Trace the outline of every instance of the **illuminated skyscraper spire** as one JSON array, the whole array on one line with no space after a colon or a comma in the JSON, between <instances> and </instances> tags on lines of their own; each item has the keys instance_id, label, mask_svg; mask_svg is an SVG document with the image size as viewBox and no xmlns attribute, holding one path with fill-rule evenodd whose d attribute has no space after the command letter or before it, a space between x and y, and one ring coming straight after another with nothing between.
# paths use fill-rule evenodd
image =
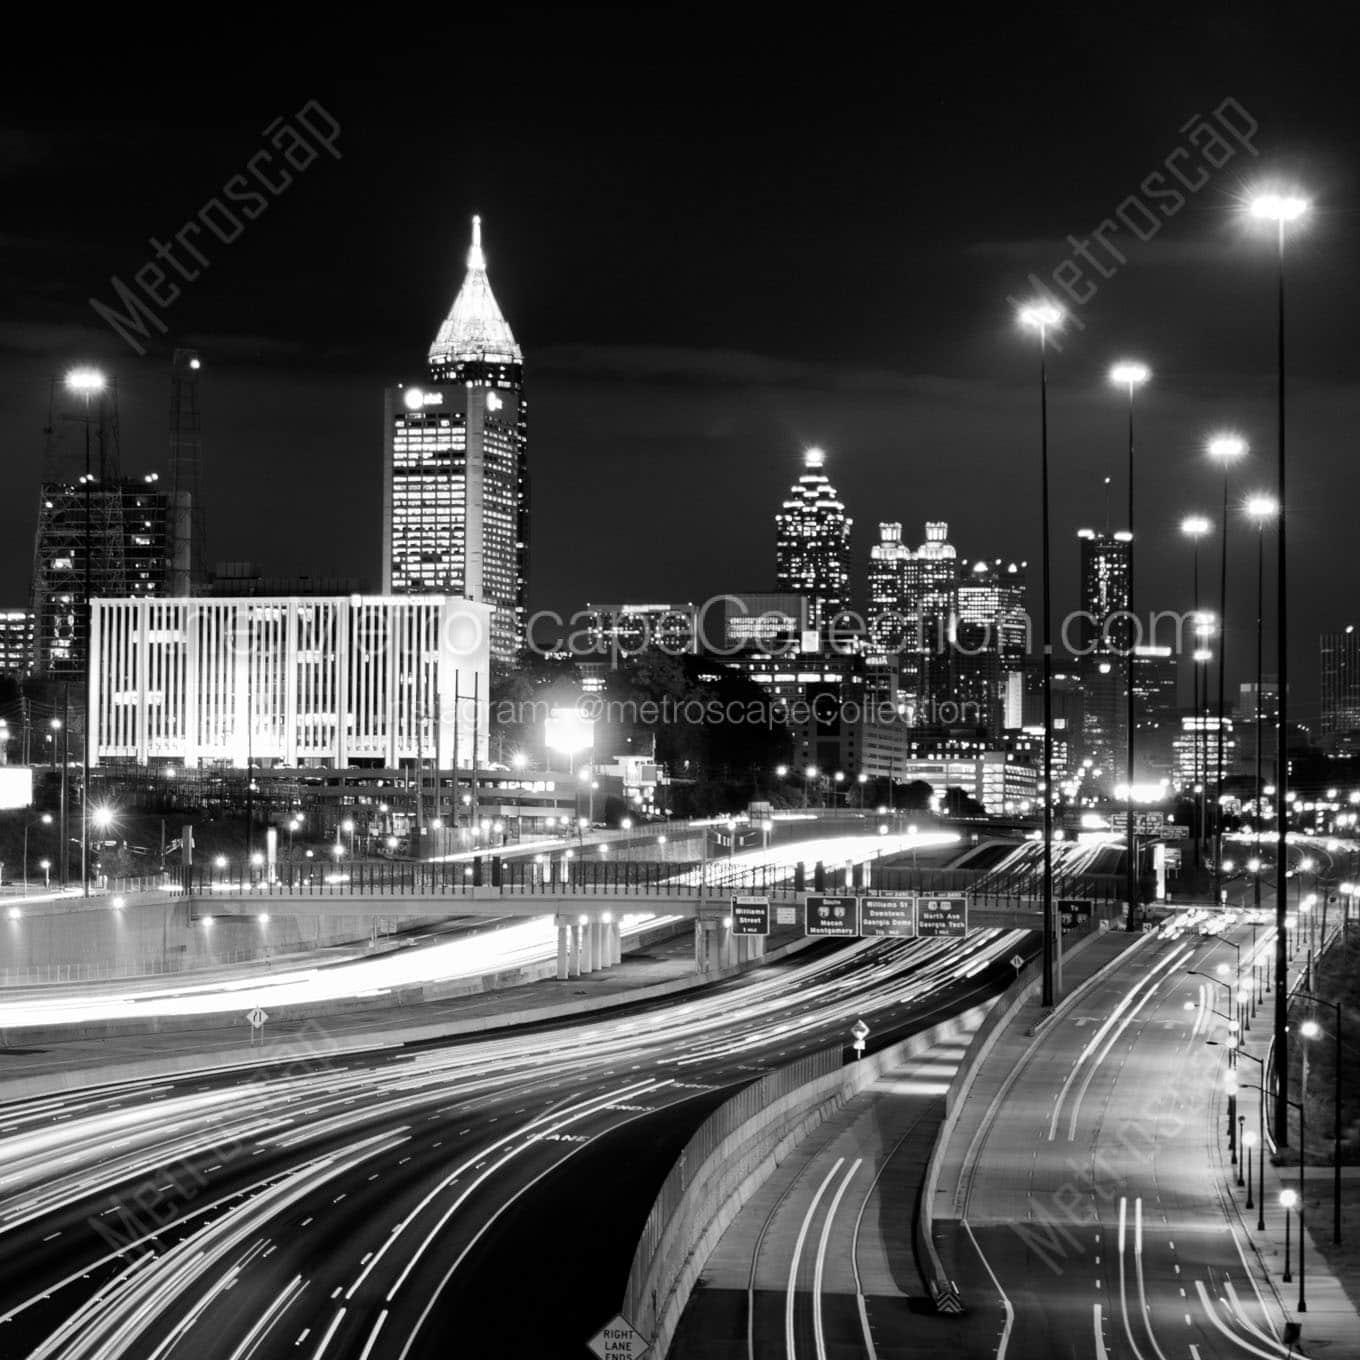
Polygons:
<instances>
[{"instance_id":1,"label":"illuminated skyscraper spire","mask_svg":"<svg viewBox=\"0 0 1360 1360\"><path fill-rule=\"evenodd\" d=\"M467 257L467 272L462 286L429 351L429 363L438 375L460 364L522 364L523 356L493 294L487 273L485 256L482 245L480 215L472 217L472 238Z\"/></svg>"},{"instance_id":2,"label":"illuminated skyscraper spire","mask_svg":"<svg viewBox=\"0 0 1360 1360\"><path fill-rule=\"evenodd\" d=\"M824 470L826 455L820 448L808 448L803 456L804 470L776 517L776 580L780 589L805 595L812 601L813 616L820 627L849 605L849 549L852 522Z\"/></svg>"}]
</instances>

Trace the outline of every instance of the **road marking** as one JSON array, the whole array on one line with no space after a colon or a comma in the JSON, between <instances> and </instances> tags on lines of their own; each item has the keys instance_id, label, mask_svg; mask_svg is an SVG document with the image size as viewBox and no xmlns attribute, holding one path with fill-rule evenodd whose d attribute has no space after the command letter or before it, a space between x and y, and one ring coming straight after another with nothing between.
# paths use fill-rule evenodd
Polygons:
<instances>
[{"instance_id":1,"label":"road marking","mask_svg":"<svg viewBox=\"0 0 1360 1360\"><path fill-rule=\"evenodd\" d=\"M964 1220L963 1226L1000 1297L1005 1315L1005 1321L994 1360L1004 1360L1014 1320L1014 1309L979 1245L970 1225Z\"/></svg>"},{"instance_id":2,"label":"road marking","mask_svg":"<svg viewBox=\"0 0 1360 1360\"><path fill-rule=\"evenodd\" d=\"M1119 1268L1120 1306L1125 1333L1131 1350L1136 1360L1144 1360L1134 1338L1128 1314L1125 1267L1127 1207L1127 1198L1121 1196L1119 1206L1118 1248Z\"/></svg>"},{"instance_id":3,"label":"road marking","mask_svg":"<svg viewBox=\"0 0 1360 1360\"><path fill-rule=\"evenodd\" d=\"M317 1360L323 1354L345 1314L346 1309L342 1306L335 1315L329 1327L321 1339L312 1356L312 1360Z\"/></svg>"},{"instance_id":4,"label":"road marking","mask_svg":"<svg viewBox=\"0 0 1360 1360\"><path fill-rule=\"evenodd\" d=\"M844 1162L844 1158L838 1158L819 1186L803 1218L792 1254L786 1294L785 1316L786 1360L796 1360L794 1325L797 1274L801 1256L812 1218L827 1187Z\"/></svg>"},{"instance_id":5,"label":"road marking","mask_svg":"<svg viewBox=\"0 0 1360 1360\"><path fill-rule=\"evenodd\" d=\"M1278 1352L1268 1352L1253 1346L1224 1324L1213 1307L1203 1283L1197 1280L1195 1284L1203 1308L1214 1327L1230 1340L1260 1360L1278 1360L1278 1356L1283 1350L1282 1346Z\"/></svg>"},{"instance_id":6,"label":"road marking","mask_svg":"<svg viewBox=\"0 0 1360 1360\"><path fill-rule=\"evenodd\" d=\"M379 1333L388 1316L388 1310L384 1309L380 1313L378 1317L358 1360L368 1360Z\"/></svg>"},{"instance_id":7,"label":"road marking","mask_svg":"<svg viewBox=\"0 0 1360 1360\"><path fill-rule=\"evenodd\" d=\"M818 1246L814 1270L813 1293L813 1326L817 1360L827 1360L822 1304L822 1290L826 1252L833 1221L841 1201L852 1179L862 1164L862 1157L854 1162L842 1180L828 1208Z\"/></svg>"}]
</instances>

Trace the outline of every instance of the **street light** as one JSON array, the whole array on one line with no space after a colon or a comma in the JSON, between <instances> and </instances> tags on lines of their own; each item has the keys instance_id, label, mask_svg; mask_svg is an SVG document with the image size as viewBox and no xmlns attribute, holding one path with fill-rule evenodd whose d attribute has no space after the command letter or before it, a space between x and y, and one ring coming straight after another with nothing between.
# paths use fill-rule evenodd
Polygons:
<instances>
[{"instance_id":1,"label":"street light","mask_svg":"<svg viewBox=\"0 0 1360 1360\"><path fill-rule=\"evenodd\" d=\"M1334 1093L1333 1166L1334 1172L1333 1203L1333 1243L1339 1245L1341 1241L1341 1108L1342 1093L1341 1078L1343 1049L1342 1038L1342 1012L1340 1002L1327 1001L1299 990L1294 996L1321 1006L1329 1006L1334 1012ZM1313 1039L1320 1037L1322 1030L1315 1020L1309 1019L1300 1026L1302 1038Z\"/></svg>"},{"instance_id":2,"label":"street light","mask_svg":"<svg viewBox=\"0 0 1360 1360\"><path fill-rule=\"evenodd\" d=\"M1277 552L1277 596L1278 772L1277 885L1282 886L1287 857L1288 711L1288 614L1286 528L1285 244L1287 224L1298 221L1309 209L1309 201L1301 196L1273 191L1256 193L1249 202L1250 213L1255 219L1276 224L1277 248L1277 494L1279 509L1279 540ZM1283 937L1284 893L1277 888L1277 935L1275 983L1275 1042L1279 1067L1275 1116L1277 1146L1287 1146L1288 1122L1285 1095L1288 1086L1287 1021L1287 959Z\"/></svg>"},{"instance_id":3,"label":"street light","mask_svg":"<svg viewBox=\"0 0 1360 1360\"><path fill-rule=\"evenodd\" d=\"M1046 350L1048 331L1060 325L1064 313L1052 303L1039 302L1020 308L1018 319L1023 326L1039 335L1040 457L1043 615L1042 620L1043 669L1043 778L1045 791L1043 813L1043 884L1042 893L1043 933L1042 1004L1048 1008L1055 1002L1055 935L1053 918L1052 807L1052 750L1053 746L1051 572Z\"/></svg>"},{"instance_id":4,"label":"street light","mask_svg":"<svg viewBox=\"0 0 1360 1360\"><path fill-rule=\"evenodd\" d=\"M1297 1206L1300 1211L1300 1218L1302 1218L1302 1207L1295 1191L1287 1188L1280 1191L1279 1202L1285 1213L1285 1256L1283 1282L1289 1283L1293 1280L1290 1265L1290 1227L1289 1212ZM1302 1247L1303 1225L1300 1221L1300 1255L1302 1258Z\"/></svg>"},{"instance_id":5,"label":"street light","mask_svg":"<svg viewBox=\"0 0 1360 1360\"><path fill-rule=\"evenodd\" d=\"M1181 532L1192 541L1193 618L1197 644L1204 625L1200 612L1199 577L1199 545L1201 538L1211 532L1210 520L1201 515L1192 515L1182 519ZM1201 676L1200 665L1209 655L1206 650L1196 645L1191 659L1196 663L1192 671L1192 708L1194 715L1192 731L1193 749L1193 769L1192 784L1200 784L1200 740L1204 727L1201 697ZM1195 842L1195 867L1198 874L1202 861L1202 803L1197 815Z\"/></svg>"},{"instance_id":6,"label":"street light","mask_svg":"<svg viewBox=\"0 0 1360 1360\"><path fill-rule=\"evenodd\" d=\"M1221 901L1221 882L1224 756L1225 684L1226 656L1226 596L1229 513L1229 471L1231 464L1246 454L1248 446L1244 439L1234 433L1221 433L1208 440L1207 452L1223 464L1223 486L1219 613L1220 633L1218 664L1216 778L1215 787L1215 902Z\"/></svg>"},{"instance_id":7,"label":"street light","mask_svg":"<svg viewBox=\"0 0 1360 1360\"><path fill-rule=\"evenodd\" d=\"M1127 896L1126 929L1136 930L1137 854L1134 830L1135 736L1136 729L1134 672L1136 664L1136 642L1134 630L1134 485L1134 399L1136 390L1150 379L1150 369L1139 361L1122 361L1112 366L1109 376L1111 383L1127 391L1128 403L1127 489L1128 511L1127 606L1130 632L1127 653L1126 712L1127 732L1127 790L1128 796L1126 816L1127 866Z\"/></svg>"},{"instance_id":8,"label":"street light","mask_svg":"<svg viewBox=\"0 0 1360 1360\"><path fill-rule=\"evenodd\" d=\"M29 862L28 857L28 840L30 827L42 825L50 827L54 819L50 813L43 813L37 821L25 823L24 833L23 854L24 894L27 895L28 889ZM44 865L49 861L43 861Z\"/></svg>"},{"instance_id":9,"label":"street light","mask_svg":"<svg viewBox=\"0 0 1360 1360\"><path fill-rule=\"evenodd\" d=\"M1278 514L1278 506L1274 498L1263 494L1256 494L1247 499L1246 512L1256 522L1258 543L1257 564L1255 735L1255 761L1254 782L1255 800L1255 862L1258 867L1254 890L1254 906L1258 911L1261 906L1260 864L1263 786L1262 779L1263 712L1263 591L1264 569L1264 533L1266 524Z\"/></svg>"}]
</instances>

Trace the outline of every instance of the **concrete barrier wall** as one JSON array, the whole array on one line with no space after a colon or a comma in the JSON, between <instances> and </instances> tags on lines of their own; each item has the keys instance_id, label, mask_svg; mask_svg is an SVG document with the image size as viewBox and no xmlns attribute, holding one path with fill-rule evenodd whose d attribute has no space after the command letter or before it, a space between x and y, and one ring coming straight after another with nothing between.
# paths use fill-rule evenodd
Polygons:
<instances>
[{"instance_id":1,"label":"concrete barrier wall","mask_svg":"<svg viewBox=\"0 0 1360 1360\"><path fill-rule=\"evenodd\" d=\"M678 1196L664 1185L635 1253L622 1306L623 1315L651 1342L653 1355L664 1357L702 1268L730 1223L789 1153L826 1119L888 1069L979 1022L993 1003L989 1002L876 1053L805 1081L801 1077L816 1060L815 1056L778 1071L738 1095L714 1112L689 1142L667 1181L683 1173L686 1187ZM731 1126L733 1109L743 1113L754 1104L756 1112ZM790 1080L799 1082L790 1089L779 1089ZM826 1051L839 1061L840 1049Z\"/></svg>"}]
</instances>

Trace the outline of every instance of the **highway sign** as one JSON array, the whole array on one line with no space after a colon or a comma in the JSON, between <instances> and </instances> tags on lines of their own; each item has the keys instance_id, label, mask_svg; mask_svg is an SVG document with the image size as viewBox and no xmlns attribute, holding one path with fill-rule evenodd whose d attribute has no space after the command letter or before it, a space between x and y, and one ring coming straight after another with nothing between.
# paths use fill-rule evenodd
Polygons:
<instances>
[{"instance_id":1,"label":"highway sign","mask_svg":"<svg viewBox=\"0 0 1360 1360\"><path fill-rule=\"evenodd\" d=\"M264 1025L268 1018L267 1013L257 1006L246 1013L246 1018L253 1028L258 1029Z\"/></svg>"},{"instance_id":2,"label":"highway sign","mask_svg":"<svg viewBox=\"0 0 1360 1360\"><path fill-rule=\"evenodd\" d=\"M867 896L861 897L860 912L860 933L864 936L916 936L916 898L912 895L886 896Z\"/></svg>"},{"instance_id":3,"label":"highway sign","mask_svg":"<svg viewBox=\"0 0 1360 1360\"><path fill-rule=\"evenodd\" d=\"M590 1350L601 1360L637 1360L650 1350L649 1342L620 1314L609 1323L587 1343Z\"/></svg>"},{"instance_id":4,"label":"highway sign","mask_svg":"<svg viewBox=\"0 0 1360 1360\"><path fill-rule=\"evenodd\" d=\"M1185 839L1189 837L1190 832L1188 826L1181 825L1170 823L1166 823L1162 829L1161 835L1167 839Z\"/></svg>"},{"instance_id":5,"label":"highway sign","mask_svg":"<svg viewBox=\"0 0 1360 1360\"><path fill-rule=\"evenodd\" d=\"M760 896L735 896L732 900L732 910L733 934L741 936L767 936L770 930L770 906L768 897Z\"/></svg>"},{"instance_id":6,"label":"highway sign","mask_svg":"<svg viewBox=\"0 0 1360 1360\"><path fill-rule=\"evenodd\" d=\"M1159 836L1163 833L1165 814L1161 811L1149 811L1134 813L1134 831L1136 835L1151 836Z\"/></svg>"},{"instance_id":7,"label":"highway sign","mask_svg":"<svg viewBox=\"0 0 1360 1360\"><path fill-rule=\"evenodd\" d=\"M792 905L777 905L775 909L775 924L781 926L796 926L798 922L797 907Z\"/></svg>"},{"instance_id":8,"label":"highway sign","mask_svg":"<svg viewBox=\"0 0 1360 1360\"><path fill-rule=\"evenodd\" d=\"M1092 905L1089 900L1079 899L1068 899L1057 902L1059 920L1064 931L1089 921L1092 913Z\"/></svg>"},{"instance_id":9,"label":"highway sign","mask_svg":"<svg viewBox=\"0 0 1360 1360\"><path fill-rule=\"evenodd\" d=\"M930 897L923 895L917 898L917 928L919 936L965 936L968 932L968 908L966 895L955 895Z\"/></svg>"},{"instance_id":10,"label":"highway sign","mask_svg":"<svg viewBox=\"0 0 1360 1360\"><path fill-rule=\"evenodd\" d=\"M805 933L809 935L830 936L857 936L859 932L858 898L854 896L833 896L811 895L806 898L805 915Z\"/></svg>"}]
</instances>

